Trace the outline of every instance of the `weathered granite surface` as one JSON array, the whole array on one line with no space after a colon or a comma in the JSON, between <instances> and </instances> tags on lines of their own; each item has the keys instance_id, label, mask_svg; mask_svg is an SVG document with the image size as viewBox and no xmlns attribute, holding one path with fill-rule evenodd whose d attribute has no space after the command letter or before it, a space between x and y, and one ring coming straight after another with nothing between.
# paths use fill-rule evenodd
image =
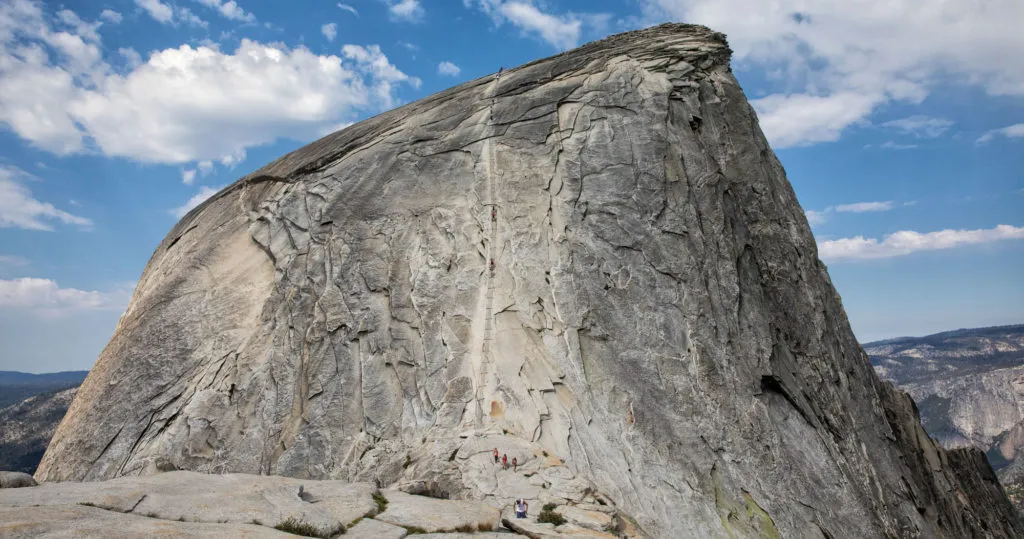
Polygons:
<instances>
[{"instance_id":1,"label":"weathered granite surface","mask_svg":"<svg viewBox=\"0 0 1024 539\"><path fill-rule=\"evenodd\" d=\"M153 254L114 336L73 402L36 474L40 480L90 480L172 468L344 479L508 507L516 497L576 504L615 504L617 521L635 533L661 537L945 537L1021 535L1024 528L982 462L953 458L925 436L910 400L879 381L854 337L795 195L731 71L725 38L703 27L668 25L618 36L457 87L349 127L282 158L238 181L184 217ZM537 468L521 473L497 471L487 462L494 446Z\"/></svg>"},{"instance_id":2,"label":"weathered granite surface","mask_svg":"<svg viewBox=\"0 0 1024 539\"><path fill-rule=\"evenodd\" d=\"M371 485L330 480L318 481L284 477L237 474L221 475L176 471L141 477L125 477L99 482L71 482L49 483L34 487L0 490L0 537L273 537L290 536L282 531L305 532L320 537L340 536L369 539L401 539L415 529L437 532L440 537L450 537L462 526L469 525L486 533L499 529L499 510L483 502L440 500L393 491L381 492ZM387 506L383 511L377 500Z\"/></svg>"},{"instance_id":3,"label":"weathered granite surface","mask_svg":"<svg viewBox=\"0 0 1024 539\"><path fill-rule=\"evenodd\" d=\"M133 539L155 537L193 538L198 539L213 537L252 538L294 538L294 535L251 524L233 524L178 522L124 514L94 507L75 505L54 505L11 508L0 507L0 535L8 539L77 539L86 537L120 539Z\"/></svg>"}]
</instances>

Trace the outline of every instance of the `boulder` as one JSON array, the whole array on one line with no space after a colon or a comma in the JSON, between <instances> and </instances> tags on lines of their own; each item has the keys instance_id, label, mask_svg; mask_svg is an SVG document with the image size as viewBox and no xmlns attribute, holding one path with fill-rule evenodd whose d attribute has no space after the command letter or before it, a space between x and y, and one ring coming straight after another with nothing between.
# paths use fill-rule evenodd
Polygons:
<instances>
[{"instance_id":1,"label":"boulder","mask_svg":"<svg viewBox=\"0 0 1024 539\"><path fill-rule=\"evenodd\" d=\"M387 508L374 519L398 526L419 528L428 532L463 531L487 531L498 527L500 512L491 505L481 502L465 500L444 500L411 495L403 492L390 490L382 493L388 501Z\"/></svg>"},{"instance_id":2,"label":"boulder","mask_svg":"<svg viewBox=\"0 0 1024 539\"><path fill-rule=\"evenodd\" d=\"M345 535L346 539L350 538L355 539L403 539L408 535L408 531L404 528L373 519L366 518L361 520L355 525L348 529Z\"/></svg>"},{"instance_id":3,"label":"boulder","mask_svg":"<svg viewBox=\"0 0 1024 539\"><path fill-rule=\"evenodd\" d=\"M9 539L75 539L83 537L100 537L112 539L135 539L143 537L207 538L212 537L265 538L294 538L294 535L266 527L249 524L200 523L171 521L111 511L98 508L78 505L53 505L32 507L0 507L0 536Z\"/></svg>"},{"instance_id":4,"label":"boulder","mask_svg":"<svg viewBox=\"0 0 1024 539\"><path fill-rule=\"evenodd\" d=\"M0 471L0 488L11 488L32 487L37 486L37 483L31 475L21 472Z\"/></svg>"},{"instance_id":5,"label":"boulder","mask_svg":"<svg viewBox=\"0 0 1024 539\"><path fill-rule=\"evenodd\" d=\"M568 505L556 507L554 512L560 515L566 519L568 523L593 530L602 531L606 531L614 527L613 517L607 513L599 511L584 509Z\"/></svg>"}]
</instances>

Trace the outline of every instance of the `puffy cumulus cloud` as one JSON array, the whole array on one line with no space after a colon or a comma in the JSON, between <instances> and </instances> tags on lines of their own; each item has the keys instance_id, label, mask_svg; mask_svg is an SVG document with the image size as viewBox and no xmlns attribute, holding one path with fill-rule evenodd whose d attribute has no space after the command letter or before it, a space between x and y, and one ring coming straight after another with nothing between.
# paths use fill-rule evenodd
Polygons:
<instances>
[{"instance_id":1,"label":"puffy cumulus cloud","mask_svg":"<svg viewBox=\"0 0 1024 539\"><path fill-rule=\"evenodd\" d=\"M885 98L878 94L870 95L847 92L824 96L801 94L786 95L777 94L751 101L760 118L760 126L774 147L779 148L807 145L838 140L843 130L849 126L860 122Z\"/></svg>"},{"instance_id":2,"label":"puffy cumulus cloud","mask_svg":"<svg viewBox=\"0 0 1024 539\"><path fill-rule=\"evenodd\" d=\"M438 74L442 75L453 76L457 76L461 73L461 69L455 64L448 61L444 61L439 64L437 70Z\"/></svg>"},{"instance_id":3,"label":"puffy cumulus cloud","mask_svg":"<svg viewBox=\"0 0 1024 539\"><path fill-rule=\"evenodd\" d=\"M220 13L220 15L230 20L242 22L256 22L255 16L241 8L234 0L230 0L223 2L220 0L196 0L201 4Z\"/></svg>"},{"instance_id":4,"label":"puffy cumulus cloud","mask_svg":"<svg viewBox=\"0 0 1024 539\"><path fill-rule=\"evenodd\" d=\"M535 33L542 39L557 48L564 50L574 47L579 43L582 23L578 18L567 16L559 17L542 12L532 5L520 2L505 2L499 8L501 14L514 24L529 33Z\"/></svg>"},{"instance_id":5,"label":"puffy cumulus cloud","mask_svg":"<svg viewBox=\"0 0 1024 539\"><path fill-rule=\"evenodd\" d=\"M108 9L104 9L100 14L100 19L104 21L108 22L112 24L119 24L123 19L122 15L118 12Z\"/></svg>"},{"instance_id":6,"label":"puffy cumulus cloud","mask_svg":"<svg viewBox=\"0 0 1024 539\"><path fill-rule=\"evenodd\" d=\"M168 5L163 3L158 0L135 0L136 5L141 8L153 18L159 22L166 23L171 23L174 18L174 10Z\"/></svg>"},{"instance_id":7,"label":"puffy cumulus cloud","mask_svg":"<svg viewBox=\"0 0 1024 539\"><path fill-rule=\"evenodd\" d=\"M885 258L902 256L921 251L949 249L970 245L983 244L1012 239L1024 239L1024 227L1016 227L1009 225L999 225L991 229L959 230L950 229L925 233L907 230L886 235L882 240L860 236L820 242L818 246L820 259L827 261L842 261Z\"/></svg>"},{"instance_id":8,"label":"puffy cumulus cloud","mask_svg":"<svg viewBox=\"0 0 1024 539\"><path fill-rule=\"evenodd\" d=\"M88 291L71 288L62 288L54 281L49 279L25 277L11 280L0 280L0 309L9 310L26 310L40 315L57 316L78 311L113 310L122 310L126 307L131 296L133 286L124 286L108 292Z\"/></svg>"},{"instance_id":9,"label":"puffy cumulus cloud","mask_svg":"<svg viewBox=\"0 0 1024 539\"><path fill-rule=\"evenodd\" d=\"M561 51L577 46L580 42L584 26L598 32L606 28L611 16L603 13L569 13L558 15L544 12L530 1L514 0L510 1L498 0L464 0L464 5L468 8L475 7L488 14L497 25L509 23L520 29L523 34L539 38Z\"/></svg>"},{"instance_id":10,"label":"puffy cumulus cloud","mask_svg":"<svg viewBox=\"0 0 1024 539\"><path fill-rule=\"evenodd\" d=\"M181 206L170 210L169 213L179 219L183 217L190 211L201 204L221 190L225 186L218 186L214 187L202 186L197 193Z\"/></svg>"},{"instance_id":11,"label":"puffy cumulus cloud","mask_svg":"<svg viewBox=\"0 0 1024 539\"><path fill-rule=\"evenodd\" d=\"M389 13L391 17L397 20L409 22L417 22L422 20L425 12L418 0L386 0L389 6Z\"/></svg>"},{"instance_id":12,"label":"puffy cumulus cloud","mask_svg":"<svg viewBox=\"0 0 1024 539\"><path fill-rule=\"evenodd\" d=\"M164 24L174 25L182 23L192 26L205 27L209 24L197 16L186 8L161 2L160 0L135 0L136 5L148 14L155 20Z\"/></svg>"},{"instance_id":13,"label":"puffy cumulus cloud","mask_svg":"<svg viewBox=\"0 0 1024 539\"><path fill-rule=\"evenodd\" d=\"M93 152L145 162L178 163L209 161L233 166L244 158L246 148L286 138L304 141L319 136L324 130L350 121L361 114L395 106L397 85L419 86L419 80L408 76L391 64L377 46L346 45L344 55L318 55L305 48L243 40L233 52L222 51L214 45L187 46L153 51L146 60L130 49L119 49L122 66L116 68L104 60L98 36L68 28L59 31L33 0L13 0L0 4L0 123L37 147L61 155Z\"/></svg>"},{"instance_id":14,"label":"puffy cumulus cloud","mask_svg":"<svg viewBox=\"0 0 1024 539\"><path fill-rule=\"evenodd\" d=\"M337 27L336 23L328 23L321 26L321 32L326 39L330 42L334 42L333 41L337 35Z\"/></svg>"},{"instance_id":15,"label":"puffy cumulus cloud","mask_svg":"<svg viewBox=\"0 0 1024 539\"><path fill-rule=\"evenodd\" d=\"M1017 138L1024 137L1024 123L1020 123L998 129L990 130L977 139L977 143L982 144L989 142L997 136L1001 136L1011 138Z\"/></svg>"},{"instance_id":16,"label":"puffy cumulus cloud","mask_svg":"<svg viewBox=\"0 0 1024 539\"><path fill-rule=\"evenodd\" d=\"M865 202L837 205L834 209L838 212L845 212L858 213L887 211L892 209L894 205L894 201L885 201L883 202Z\"/></svg>"},{"instance_id":17,"label":"puffy cumulus cloud","mask_svg":"<svg viewBox=\"0 0 1024 539\"><path fill-rule=\"evenodd\" d=\"M184 169L182 172L182 182L186 185L192 185L196 179L197 169Z\"/></svg>"},{"instance_id":18,"label":"puffy cumulus cloud","mask_svg":"<svg viewBox=\"0 0 1024 539\"><path fill-rule=\"evenodd\" d=\"M395 107L394 92L394 85L398 83L406 83L418 89L421 84L421 79L405 74L392 64L377 45L371 45L364 47L356 45L345 45L342 49L343 54L346 58L354 61L359 71L370 74L375 81L373 92L375 98L387 108Z\"/></svg>"},{"instance_id":19,"label":"puffy cumulus cloud","mask_svg":"<svg viewBox=\"0 0 1024 539\"><path fill-rule=\"evenodd\" d=\"M53 231L52 223L57 222L87 228L92 226L92 222L86 218L77 216L56 208L52 204L40 201L33 197L31 190L22 182L39 179L15 167L0 165L0 228L19 228L31 230Z\"/></svg>"},{"instance_id":20,"label":"puffy cumulus cloud","mask_svg":"<svg viewBox=\"0 0 1024 539\"><path fill-rule=\"evenodd\" d=\"M783 95L766 98L769 105L789 101L819 109L817 115L772 116L772 111L758 108L759 114L770 116L762 125L769 138L778 148L835 140L844 129L867 118L882 105L893 100L916 104L926 97L933 86L952 77L981 87L991 95L1024 95L1024 56L1009 52L1024 50L1024 34L1019 28L1024 16L1024 3L1017 0L988 0L984 2L857 0L838 2L807 2L803 0L642 0L648 21L677 20L703 24L727 34L738 68L755 66L780 75L775 90ZM854 104L850 112L821 111L828 101Z\"/></svg>"}]
</instances>

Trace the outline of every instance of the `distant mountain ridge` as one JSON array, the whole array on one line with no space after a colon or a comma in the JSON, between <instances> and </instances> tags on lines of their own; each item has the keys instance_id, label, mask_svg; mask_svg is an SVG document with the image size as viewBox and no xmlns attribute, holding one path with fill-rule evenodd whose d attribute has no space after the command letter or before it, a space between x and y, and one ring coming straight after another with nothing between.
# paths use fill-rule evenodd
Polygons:
<instances>
[{"instance_id":1,"label":"distant mountain ridge","mask_svg":"<svg viewBox=\"0 0 1024 539\"><path fill-rule=\"evenodd\" d=\"M0 409L19 403L35 395L79 386L83 381L89 371L67 371L52 373L36 374L13 371L0 371Z\"/></svg>"},{"instance_id":2,"label":"distant mountain ridge","mask_svg":"<svg viewBox=\"0 0 1024 539\"><path fill-rule=\"evenodd\" d=\"M30 397L18 403L0 410L0 470L17 471L28 473L34 473L57 426L66 413L67 409L78 389L77 385L68 389L50 390Z\"/></svg>"},{"instance_id":3,"label":"distant mountain ridge","mask_svg":"<svg viewBox=\"0 0 1024 539\"><path fill-rule=\"evenodd\" d=\"M972 445L984 450L991 465L997 472L1009 495L1020 507L1024 507L1024 324L954 330L921 337L905 337L862 344L879 376L893 381L912 396L920 412L922 423L929 435L948 448Z\"/></svg>"},{"instance_id":4,"label":"distant mountain ridge","mask_svg":"<svg viewBox=\"0 0 1024 539\"><path fill-rule=\"evenodd\" d=\"M0 371L0 470L22 471L28 473L34 472L57 426L65 414L78 387L89 371L68 371L52 373L36 374L13 371Z\"/></svg>"},{"instance_id":5,"label":"distant mountain ridge","mask_svg":"<svg viewBox=\"0 0 1024 539\"><path fill-rule=\"evenodd\" d=\"M899 384L918 383L925 381L979 373L1024 364L1024 324L952 330L922 337L903 337L861 344L879 374Z\"/></svg>"},{"instance_id":6,"label":"distant mountain ridge","mask_svg":"<svg viewBox=\"0 0 1024 539\"><path fill-rule=\"evenodd\" d=\"M80 384L88 373L90 371L65 371L50 373L37 374L14 371L0 371L0 386L13 385L46 385L56 383L71 383Z\"/></svg>"}]
</instances>

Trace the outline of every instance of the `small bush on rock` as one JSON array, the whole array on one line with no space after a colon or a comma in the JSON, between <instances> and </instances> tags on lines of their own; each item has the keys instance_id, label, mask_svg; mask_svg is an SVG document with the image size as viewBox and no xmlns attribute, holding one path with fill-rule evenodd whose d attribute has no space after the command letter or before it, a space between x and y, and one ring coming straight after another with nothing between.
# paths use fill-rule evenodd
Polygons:
<instances>
[{"instance_id":1,"label":"small bush on rock","mask_svg":"<svg viewBox=\"0 0 1024 539\"><path fill-rule=\"evenodd\" d=\"M557 506L557 504L553 503L546 503L542 508L543 511L554 511L554 510Z\"/></svg>"},{"instance_id":2,"label":"small bush on rock","mask_svg":"<svg viewBox=\"0 0 1024 539\"><path fill-rule=\"evenodd\" d=\"M278 530L295 535L310 537L314 537L326 539L346 533L345 527L341 525L332 530L321 530L307 523L302 522L290 516L288 519L273 527Z\"/></svg>"},{"instance_id":3,"label":"small bush on rock","mask_svg":"<svg viewBox=\"0 0 1024 539\"><path fill-rule=\"evenodd\" d=\"M372 495L373 499L377 505L379 513L385 511L389 502L388 502L387 498L383 496L380 492L374 492Z\"/></svg>"},{"instance_id":4,"label":"small bush on rock","mask_svg":"<svg viewBox=\"0 0 1024 539\"><path fill-rule=\"evenodd\" d=\"M566 519L561 515L550 510L542 510L540 514L538 515L537 522L542 523L550 523L559 526L566 523Z\"/></svg>"}]
</instances>

